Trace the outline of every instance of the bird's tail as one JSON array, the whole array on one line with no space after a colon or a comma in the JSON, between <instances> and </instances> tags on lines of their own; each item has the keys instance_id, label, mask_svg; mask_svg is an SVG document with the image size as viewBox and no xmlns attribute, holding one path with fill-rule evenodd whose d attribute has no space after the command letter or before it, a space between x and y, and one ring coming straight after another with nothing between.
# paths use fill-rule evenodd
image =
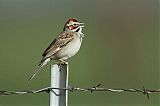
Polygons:
<instances>
[{"instance_id":1,"label":"bird's tail","mask_svg":"<svg viewBox=\"0 0 160 106\"><path fill-rule=\"evenodd\" d=\"M50 58L49 58L45 59L45 60L40 62L38 66L38 67L34 73L34 74L31 75L28 81L29 82L32 80L41 69L43 66L47 64L50 60Z\"/></svg>"}]
</instances>

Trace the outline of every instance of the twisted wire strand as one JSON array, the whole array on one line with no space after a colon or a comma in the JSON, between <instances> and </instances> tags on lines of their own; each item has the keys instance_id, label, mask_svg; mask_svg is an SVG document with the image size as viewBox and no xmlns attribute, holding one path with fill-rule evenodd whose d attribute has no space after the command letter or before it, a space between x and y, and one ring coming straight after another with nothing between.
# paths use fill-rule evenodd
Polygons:
<instances>
[{"instance_id":1,"label":"twisted wire strand","mask_svg":"<svg viewBox=\"0 0 160 106\"><path fill-rule=\"evenodd\" d=\"M56 89L61 90L67 90L71 92L80 91L86 92L90 92L92 93L97 91L112 92L118 93L122 92L126 92L131 93L131 92L140 93L146 95L149 100L149 94L156 93L160 93L160 89L154 89L156 90L150 89L148 89L144 87L141 88L143 89L137 89L131 88L127 89L121 88L105 88L101 87L100 88L101 84L96 85L98 86L94 86L90 88L83 88L72 86L67 87L69 88L58 88L48 87L36 90L28 90L14 91L10 91L0 90L0 96L15 95L30 94L45 93L49 93L51 91L58 90Z\"/></svg>"}]
</instances>

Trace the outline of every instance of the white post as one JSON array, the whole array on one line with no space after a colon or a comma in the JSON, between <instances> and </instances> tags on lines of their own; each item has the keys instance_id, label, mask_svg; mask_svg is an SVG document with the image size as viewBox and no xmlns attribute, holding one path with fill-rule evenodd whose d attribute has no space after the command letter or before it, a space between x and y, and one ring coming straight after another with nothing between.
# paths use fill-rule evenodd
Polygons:
<instances>
[{"instance_id":1,"label":"white post","mask_svg":"<svg viewBox=\"0 0 160 106\"><path fill-rule=\"evenodd\" d=\"M64 64L63 64L59 66L57 64L53 65L51 65L51 87L56 88L68 88L68 63ZM63 90L53 89L53 91L50 91L50 106L68 106L68 92L67 90Z\"/></svg>"}]
</instances>

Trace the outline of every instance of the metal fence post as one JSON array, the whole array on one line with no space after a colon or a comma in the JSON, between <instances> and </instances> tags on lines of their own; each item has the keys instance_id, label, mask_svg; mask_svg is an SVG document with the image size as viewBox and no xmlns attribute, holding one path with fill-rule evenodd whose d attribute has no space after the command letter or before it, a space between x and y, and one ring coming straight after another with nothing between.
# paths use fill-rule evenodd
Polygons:
<instances>
[{"instance_id":1,"label":"metal fence post","mask_svg":"<svg viewBox=\"0 0 160 106\"><path fill-rule=\"evenodd\" d=\"M64 64L63 64L59 66L57 64L51 65L51 87L56 88L68 88L68 63ZM66 90L61 90L55 89L52 91L50 91L50 106L68 106L68 91Z\"/></svg>"}]
</instances>

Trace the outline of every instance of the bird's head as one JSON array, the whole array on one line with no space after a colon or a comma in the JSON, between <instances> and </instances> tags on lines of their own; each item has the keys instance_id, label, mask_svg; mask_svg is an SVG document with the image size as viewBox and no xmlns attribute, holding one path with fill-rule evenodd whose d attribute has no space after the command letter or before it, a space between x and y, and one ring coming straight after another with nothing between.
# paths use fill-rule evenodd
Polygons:
<instances>
[{"instance_id":1,"label":"bird's head","mask_svg":"<svg viewBox=\"0 0 160 106\"><path fill-rule=\"evenodd\" d=\"M66 23L63 30L66 31L80 32L81 34L82 31L83 26L84 28L84 23L79 22L78 20L74 18L70 18Z\"/></svg>"}]
</instances>

